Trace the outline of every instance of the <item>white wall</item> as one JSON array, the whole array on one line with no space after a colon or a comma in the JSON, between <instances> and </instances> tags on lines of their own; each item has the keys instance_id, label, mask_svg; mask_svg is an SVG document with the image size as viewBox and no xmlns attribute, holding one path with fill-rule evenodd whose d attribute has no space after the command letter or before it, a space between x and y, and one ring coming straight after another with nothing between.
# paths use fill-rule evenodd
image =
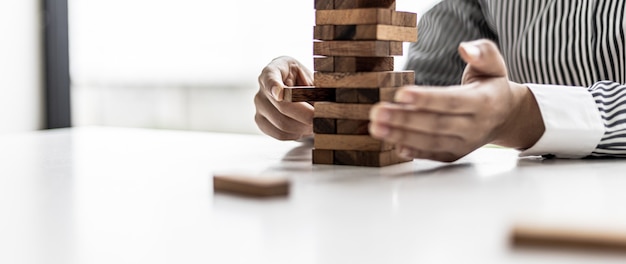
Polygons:
<instances>
[{"instance_id":1,"label":"white wall","mask_svg":"<svg viewBox=\"0 0 626 264\"><path fill-rule=\"evenodd\" d=\"M41 51L40 0L0 0L0 31L2 38L0 42L0 133L35 130L42 128L42 110Z\"/></svg>"}]
</instances>

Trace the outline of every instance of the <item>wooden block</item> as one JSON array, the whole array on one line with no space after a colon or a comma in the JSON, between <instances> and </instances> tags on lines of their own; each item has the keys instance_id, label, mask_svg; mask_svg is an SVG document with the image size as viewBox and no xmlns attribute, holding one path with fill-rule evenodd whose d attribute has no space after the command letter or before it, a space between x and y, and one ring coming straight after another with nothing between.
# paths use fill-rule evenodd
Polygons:
<instances>
[{"instance_id":1,"label":"wooden block","mask_svg":"<svg viewBox=\"0 0 626 264\"><path fill-rule=\"evenodd\" d=\"M373 151L382 151L393 150L394 144L389 143L376 139L375 139L368 135L341 135L319 134L314 135L314 148L317 149L348 150Z\"/></svg>"},{"instance_id":2,"label":"wooden block","mask_svg":"<svg viewBox=\"0 0 626 264\"><path fill-rule=\"evenodd\" d=\"M402 42L386 41L322 41L324 42L315 41L313 44L313 51L314 55L325 56L343 56L366 57L377 57L400 56L403 54L402 46Z\"/></svg>"},{"instance_id":3,"label":"wooden block","mask_svg":"<svg viewBox=\"0 0 626 264\"><path fill-rule=\"evenodd\" d=\"M313 118L313 129L315 134L332 134L355 135L369 135L368 127L370 122L367 120L336 119L329 118Z\"/></svg>"},{"instance_id":4,"label":"wooden block","mask_svg":"<svg viewBox=\"0 0 626 264\"><path fill-rule=\"evenodd\" d=\"M591 227L574 227L561 225L549 224L525 223L527 224L516 224L513 228L511 236L512 243L516 245L523 246L556 247L583 249L604 249L626 251L626 229L595 228Z\"/></svg>"},{"instance_id":5,"label":"wooden block","mask_svg":"<svg viewBox=\"0 0 626 264\"><path fill-rule=\"evenodd\" d=\"M325 150L313 149L312 152L312 160L313 164L319 164L332 165L334 164L333 160L334 161L333 157L334 153L333 150Z\"/></svg>"},{"instance_id":6,"label":"wooden block","mask_svg":"<svg viewBox=\"0 0 626 264\"><path fill-rule=\"evenodd\" d=\"M392 165L400 163L407 162L412 161L398 157L394 150L386 151L382 152L370 151L355 151L335 150L333 157L333 163L336 165L350 165L357 166L380 167Z\"/></svg>"},{"instance_id":7,"label":"wooden block","mask_svg":"<svg viewBox=\"0 0 626 264\"><path fill-rule=\"evenodd\" d=\"M369 120L369 113L371 109L372 105L366 104L349 104L326 102L316 102L314 105L314 117L323 118L343 119L364 120Z\"/></svg>"},{"instance_id":8,"label":"wooden block","mask_svg":"<svg viewBox=\"0 0 626 264\"><path fill-rule=\"evenodd\" d=\"M315 0L314 2L314 6L316 10L329 10L334 9L334 0Z\"/></svg>"},{"instance_id":9,"label":"wooden block","mask_svg":"<svg viewBox=\"0 0 626 264\"><path fill-rule=\"evenodd\" d=\"M394 67L394 57L316 57L314 60L315 71L324 72L370 72L389 71L393 71Z\"/></svg>"},{"instance_id":10,"label":"wooden block","mask_svg":"<svg viewBox=\"0 0 626 264\"><path fill-rule=\"evenodd\" d=\"M337 132L337 126L336 119L326 118L314 118L313 121L313 132L316 134L336 134Z\"/></svg>"},{"instance_id":11,"label":"wooden block","mask_svg":"<svg viewBox=\"0 0 626 264\"><path fill-rule=\"evenodd\" d=\"M369 135L369 121L365 120L360 120L340 119L335 119L336 127L336 134L349 135Z\"/></svg>"},{"instance_id":12,"label":"wooden block","mask_svg":"<svg viewBox=\"0 0 626 264\"><path fill-rule=\"evenodd\" d=\"M411 161L412 160L403 159L396 155L394 150L382 152L372 151L360 151L338 150L325 150L313 149L313 164L323 164L346 165L358 166L375 167L382 167Z\"/></svg>"},{"instance_id":13,"label":"wooden block","mask_svg":"<svg viewBox=\"0 0 626 264\"><path fill-rule=\"evenodd\" d=\"M300 87L285 87L283 101L286 102L304 102L327 101L334 101L335 97L335 89L330 88L318 88L310 86L304 86Z\"/></svg>"},{"instance_id":14,"label":"wooden block","mask_svg":"<svg viewBox=\"0 0 626 264\"><path fill-rule=\"evenodd\" d=\"M384 88L380 88L380 101L387 102L394 102L395 94L400 88L396 87L386 87ZM405 85L411 85L414 83L405 83Z\"/></svg>"},{"instance_id":15,"label":"wooden block","mask_svg":"<svg viewBox=\"0 0 626 264\"><path fill-rule=\"evenodd\" d=\"M405 42L417 42L417 29L413 27L405 27L386 25L320 25L314 27L314 39L321 40L383 40Z\"/></svg>"},{"instance_id":16,"label":"wooden block","mask_svg":"<svg viewBox=\"0 0 626 264\"><path fill-rule=\"evenodd\" d=\"M327 88L367 88L390 87L399 87L408 84L412 84L414 79L414 71L398 71L396 72L388 71L386 72L362 72L350 73L336 72L332 73L318 72L314 72L314 82L316 87Z\"/></svg>"},{"instance_id":17,"label":"wooden block","mask_svg":"<svg viewBox=\"0 0 626 264\"><path fill-rule=\"evenodd\" d=\"M225 192L242 195L262 197L275 196L283 196L288 194L289 190L289 180L284 177L273 177L257 176L234 174L222 174L218 175L214 175L213 180L214 192Z\"/></svg>"},{"instance_id":18,"label":"wooden block","mask_svg":"<svg viewBox=\"0 0 626 264\"><path fill-rule=\"evenodd\" d=\"M417 15L414 13L400 12L389 9L379 8L362 8L358 9L328 10L316 10L315 19L316 17L316 25L359 25L376 24L391 25L407 27L416 27Z\"/></svg>"},{"instance_id":19,"label":"wooden block","mask_svg":"<svg viewBox=\"0 0 626 264\"><path fill-rule=\"evenodd\" d=\"M392 10L391 15L391 25L394 25L408 27L413 27L413 28L417 27L417 16L415 13L403 12L393 12Z\"/></svg>"},{"instance_id":20,"label":"wooden block","mask_svg":"<svg viewBox=\"0 0 626 264\"><path fill-rule=\"evenodd\" d=\"M400 87L387 87L385 88L342 88L336 89L335 94L335 98L334 102L339 103L347 103L368 104L372 104L383 101L386 102L393 102L395 93Z\"/></svg>"},{"instance_id":21,"label":"wooden block","mask_svg":"<svg viewBox=\"0 0 626 264\"><path fill-rule=\"evenodd\" d=\"M315 57L314 60L314 69L315 71L326 72L334 72L335 70L334 61L335 57Z\"/></svg>"},{"instance_id":22,"label":"wooden block","mask_svg":"<svg viewBox=\"0 0 626 264\"><path fill-rule=\"evenodd\" d=\"M395 0L334 0L334 9L345 9L368 8L384 8L391 9L395 10L396 6Z\"/></svg>"}]
</instances>

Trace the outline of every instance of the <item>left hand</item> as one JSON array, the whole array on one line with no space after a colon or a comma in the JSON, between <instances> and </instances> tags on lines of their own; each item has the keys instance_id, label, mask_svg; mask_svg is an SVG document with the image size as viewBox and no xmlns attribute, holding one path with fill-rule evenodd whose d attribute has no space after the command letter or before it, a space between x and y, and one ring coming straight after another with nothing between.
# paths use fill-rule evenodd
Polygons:
<instances>
[{"instance_id":1,"label":"left hand","mask_svg":"<svg viewBox=\"0 0 626 264\"><path fill-rule=\"evenodd\" d=\"M429 159L448 162L455 161L487 143L493 143L515 148L527 148L533 145L544 132L543 122L535 100L527 87L509 81L507 75L507 67L496 45L487 39L463 43L459 47L459 53L468 64L464 72L461 85L442 88L413 86L405 87L397 92L395 98L396 103L382 103L375 105L370 113L370 134L374 137L397 144L400 155L409 158ZM519 129L531 129L520 133Z\"/></svg>"}]
</instances>

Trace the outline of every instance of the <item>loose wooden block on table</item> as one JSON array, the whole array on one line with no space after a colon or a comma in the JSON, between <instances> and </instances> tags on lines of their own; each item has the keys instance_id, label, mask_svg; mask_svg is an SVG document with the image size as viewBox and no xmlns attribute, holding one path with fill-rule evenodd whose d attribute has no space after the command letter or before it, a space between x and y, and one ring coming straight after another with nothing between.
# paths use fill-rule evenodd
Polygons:
<instances>
[{"instance_id":1,"label":"loose wooden block on table","mask_svg":"<svg viewBox=\"0 0 626 264\"><path fill-rule=\"evenodd\" d=\"M413 27L406 27L387 25L320 25L314 27L314 39L323 40L382 40L406 42L417 42L417 29Z\"/></svg>"},{"instance_id":2,"label":"loose wooden block on table","mask_svg":"<svg viewBox=\"0 0 626 264\"><path fill-rule=\"evenodd\" d=\"M615 229L582 227L568 227L561 225L534 223L518 223L513 228L511 236L511 240L514 245L523 246L562 247L581 249L620 250L626 252L626 229Z\"/></svg>"},{"instance_id":3,"label":"loose wooden block on table","mask_svg":"<svg viewBox=\"0 0 626 264\"><path fill-rule=\"evenodd\" d=\"M368 167L381 167L410 161L412 160L402 158L397 155L394 150L380 152L372 151L326 150L313 149L313 164L338 165L367 166Z\"/></svg>"},{"instance_id":4,"label":"loose wooden block on table","mask_svg":"<svg viewBox=\"0 0 626 264\"><path fill-rule=\"evenodd\" d=\"M360 8L358 9L326 10L316 10L315 17L316 21L316 25L369 25L373 24L390 25L406 27L417 27L417 15L414 13L394 11L395 10L380 8Z\"/></svg>"},{"instance_id":5,"label":"loose wooden block on table","mask_svg":"<svg viewBox=\"0 0 626 264\"><path fill-rule=\"evenodd\" d=\"M314 138L314 148L317 149L344 150L374 151L387 151L393 149L394 145L377 139L375 139L368 135L340 135L320 134L316 134Z\"/></svg>"},{"instance_id":6,"label":"loose wooden block on table","mask_svg":"<svg viewBox=\"0 0 626 264\"><path fill-rule=\"evenodd\" d=\"M333 72L335 73L317 72L314 73L314 84L316 87L327 88L367 88L390 87L399 87L406 85L413 84L415 75L413 71L397 71L393 72L389 71L387 72L367 72L345 73Z\"/></svg>"},{"instance_id":7,"label":"loose wooden block on table","mask_svg":"<svg viewBox=\"0 0 626 264\"><path fill-rule=\"evenodd\" d=\"M403 55L402 42L392 41L382 41L371 40L367 41L325 41L321 42L317 41L313 43L313 51L314 55L323 56L343 56L366 57L378 57L399 56Z\"/></svg>"},{"instance_id":8,"label":"loose wooden block on table","mask_svg":"<svg viewBox=\"0 0 626 264\"><path fill-rule=\"evenodd\" d=\"M327 101L335 101L335 89L329 88L318 88L310 86L303 86L301 87L285 87L283 91L283 102L304 102Z\"/></svg>"},{"instance_id":9,"label":"loose wooden block on table","mask_svg":"<svg viewBox=\"0 0 626 264\"><path fill-rule=\"evenodd\" d=\"M399 88L397 87L388 87L386 88L341 88L335 90L335 97L334 102L341 103L373 104L381 101L388 102L393 102L395 93Z\"/></svg>"},{"instance_id":10,"label":"loose wooden block on table","mask_svg":"<svg viewBox=\"0 0 626 264\"><path fill-rule=\"evenodd\" d=\"M316 102L314 105L314 118L324 118L341 119L364 120L369 120L369 113L373 105L367 104L350 104L327 102Z\"/></svg>"},{"instance_id":11,"label":"loose wooden block on table","mask_svg":"<svg viewBox=\"0 0 626 264\"><path fill-rule=\"evenodd\" d=\"M369 72L390 71L394 70L394 57L334 57L318 57L314 58L314 67L315 71L324 72Z\"/></svg>"},{"instance_id":12,"label":"loose wooden block on table","mask_svg":"<svg viewBox=\"0 0 626 264\"><path fill-rule=\"evenodd\" d=\"M216 174L213 178L213 186L215 192L224 192L248 196L266 197L273 196L283 196L288 194L289 190L289 180L285 177L265 177L245 175L235 174Z\"/></svg>"}]
</instances>

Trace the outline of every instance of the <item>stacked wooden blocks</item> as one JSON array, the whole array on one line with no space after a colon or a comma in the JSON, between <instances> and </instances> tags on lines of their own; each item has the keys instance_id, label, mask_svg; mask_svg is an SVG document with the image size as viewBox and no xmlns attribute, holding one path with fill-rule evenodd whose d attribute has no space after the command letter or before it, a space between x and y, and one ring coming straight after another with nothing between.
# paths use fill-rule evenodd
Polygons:
<instances>
[{"instance_id":1,"label":"stacked wooden blocks","mask_svg":"<svg viewBox=\"0 0 626 264\"><path fill-rule=\"evenodd\" d=\"M395 92L400 86L414 84L414 71L394 71L394 56L402 55L402 42L413 42L417 41L416 14L395 11L395 0L315 0L316 16L316 24L314 28L314 69L314 87L288 88L285 93L285 101L314 101L314 139L313 164L347 165L380 167L409 161L396 156L393 145L371 137L368 132L369 112L373 104L382 101L392 101Z\"/></svg>"}]
</instances>

